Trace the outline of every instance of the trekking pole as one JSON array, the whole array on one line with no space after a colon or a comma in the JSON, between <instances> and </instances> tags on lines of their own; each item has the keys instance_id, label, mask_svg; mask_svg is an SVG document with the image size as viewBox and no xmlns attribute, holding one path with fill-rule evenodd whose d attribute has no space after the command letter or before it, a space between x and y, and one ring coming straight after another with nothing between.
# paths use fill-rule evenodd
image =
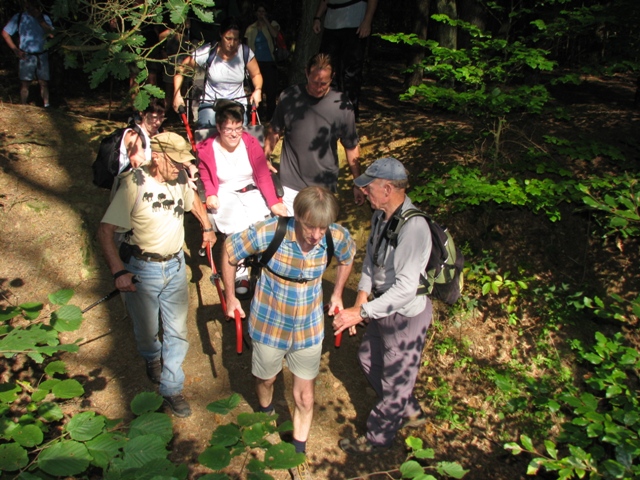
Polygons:
<instances>
[{"instance_id":1,"label":"trekking pole","mask_svg":"<svg viewBox=\"0 0 640 480\"><path fill-rule=\"evenodd\" d=\"M210 280L216 288L225 317L227 317L227 306L222 287L220 275L217 270L213 258L212 249L211 245L209 245L206 252L212 272ZM243 350L243 341L242 320L237 309L234 313L235 326L236 330L236 353L241 354Z\"/></svg>"},{"instance_id":2,"label":"trekking pole","mask_svg":"<svg viewBox=\"0 0 640 480\"><path fill-rule=\"evenodd\" d=\"M120 293L120 289L116 289L111 292L82 310L81 313L83 314L92 309L98 305L111 299L115 297ZM138 277L134 275L132 279L132 283L139 283Z\"/></svg>"},{"instance_id":3,"label":"trekking pole","mask_svg":"<svg viewBox=\"0 0 640 480\"><path fill-rule=\"evenodd\" d=\"M335 340L334 344L335 348L339 348L341 346L342 334L343 332L338 333L340 334L335 335ZM329 305L325 305L324 308L324 312L328 314L329 309ZM339 308L335 307L334 311L334 315L338 313L339 313Z\"/></svg>"},{"instance_id":4,"label":"trekking pole","mask_svg":"<svg viewBox=\"0 0 640 480\"><path fill-rule=\"evenodd\" d=\"M186 109L184 105L179 105L178 112L184 125L193 151L196 151L196 146L194 137L188 121L187 113Z\"/></svg>"}]
</instances>

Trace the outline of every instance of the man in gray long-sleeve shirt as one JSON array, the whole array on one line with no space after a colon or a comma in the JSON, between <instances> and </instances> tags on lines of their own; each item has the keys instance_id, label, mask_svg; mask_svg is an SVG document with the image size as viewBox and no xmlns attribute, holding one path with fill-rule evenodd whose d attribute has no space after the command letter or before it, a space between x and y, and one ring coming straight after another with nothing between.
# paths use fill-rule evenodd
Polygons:
<instances>
[{"instance_id":1,"label":"man in gray long-sleeve shirt","mask_svg":"<svg viewBox=\"0 0 640 480\"><path fill-rule=\"evenodd\" d=\"M431 236L429 227L423 217L414 217L408 220L400 230L396 242L390 242L388 236L393 231L396 218L405 210L415 208L405 193L408 183L407 173L401 162L393 158L377 159L354 183L364 192L375 211L372 218L372 229L367 245L365 258L355 306L336 314L333 324L336 335L346 329L354 333L355 325L361 322L369 323L358 354L363 371L378 396L378 401L368 417L366 435L355 438L345 438L340 441L340 448L349 453L370 453L390 446L398 430L404 427L414 427L424 424L426 420L413 391L420 364L427 330L431 322L432 308L430 299L425 295L416 295L421 275L425 270L431 251Z\"/></svg>"}]
</instances>

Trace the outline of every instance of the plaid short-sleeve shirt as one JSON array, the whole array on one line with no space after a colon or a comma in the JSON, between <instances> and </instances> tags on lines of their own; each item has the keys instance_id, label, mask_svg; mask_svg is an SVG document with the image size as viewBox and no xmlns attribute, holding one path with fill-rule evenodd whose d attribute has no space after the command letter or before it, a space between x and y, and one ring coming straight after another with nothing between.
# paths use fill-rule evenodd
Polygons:
<instances>
[{"instance_id":1,"label":"plaid short-sleeve shirt","mask_svg":"<svg viewBox=\"0 0 640 480\"><path fill-rule=\"evenodd\" d=\"M304 255L296 240L294 225L295 220L291 218L288 223L285 236L279 248L269 262L269 267L278 274L291 278L307 278L306 284L283 279L264 269L256 287L256 291L251 303L249 322L249 335L255 341L279 349L286 350L292 347L296 350L311 347L322 342L324 335L324 325L322 283L322 278L327 262L327 246L325 237L309 252ZM243 232L239 232L228 237L225 244L231 263L235 264L248 256L264 252L274 236L277 224L277 217L253 225ZM354 241L346 229L336 224L331 224L330 228L334 245L334 256L339 265L348 265L353 261L356 249Z\"/></svg>"}]
</instances>

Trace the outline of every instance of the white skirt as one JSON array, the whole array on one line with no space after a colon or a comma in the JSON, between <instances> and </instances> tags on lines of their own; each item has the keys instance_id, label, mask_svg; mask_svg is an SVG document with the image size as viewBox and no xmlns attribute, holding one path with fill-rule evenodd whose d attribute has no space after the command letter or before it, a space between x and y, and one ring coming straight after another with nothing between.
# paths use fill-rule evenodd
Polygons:
<instances>
[{"instance_id":1,"label":"white skirt","mask_svg":"<svg viewBox=\"0 0 640 480\"><path fill-rule=\"evenodd\" d=\"M259 190L255 189L247 192L241 193L233 191L219 191L218 198L220 207L216 210L208 209L209 218L218 231L227 235L242 231L254 224L265 219L271 213L264 198Z\"/></svg>"}]
</instances>

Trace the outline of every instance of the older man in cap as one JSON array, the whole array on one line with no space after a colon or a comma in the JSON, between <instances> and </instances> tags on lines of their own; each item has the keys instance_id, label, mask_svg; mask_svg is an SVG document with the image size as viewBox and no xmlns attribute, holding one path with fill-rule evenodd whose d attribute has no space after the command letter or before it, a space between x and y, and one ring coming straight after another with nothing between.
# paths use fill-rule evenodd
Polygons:
<instances>
[{"instance_id":1,"label":"older man in cap","mask_svg":"<svg viewBox=\"0 0 640 480\"><path fill-rule=\"evenodd\" d=\"M187 333L188 287L183 250L184 236L184 211L191 211L200 222L203 230L203 243L215 243L215 235L203 205L188 184L184 169L186 163L193 160L190 144L180 135L169 132L156 135L151 141L151 164L131 171L121 179L120 185L100 224L98 237L117 289L124 293L126 307L133 322L137 349L147 363L146 372L152 382L159 383L159 392L176 416L186 417L191 414L190 406L182 394L184 379L182 364L188 349ZM118 250L113 234L126 232L124 241ZM162 322L162 342L158 339L160 318Z\"/></svg>"},{"instance_id":2,"label":"older man in cap","mask_svg":"<svg viewBox=\"0 0 640 480\"><path fill-rule=\"evenodd\" d=\"M366 377L377 394L378 401L368 417L366 435L340 440L340 448L349 453L370 453L390 447L399 428L423 425L425 419L419 404L412 393L419 368L427 330L431 322L432 308L430 298L416 293L431 252L431 236L429 227L423 217L413 217L406 222L400 231L396 242L389 242L389 234L393 232L397 218L403 211L415 207L405 193L408 186L408 175L402 163L393 158L377 159L354 183L363 190L374 211L371 229L355 306L344 310L336 315L333 324L336 335L347 328L353 333L356 325L362 322L368 325L358 353L359 361Z\"/></svg>"}]
</instances>

